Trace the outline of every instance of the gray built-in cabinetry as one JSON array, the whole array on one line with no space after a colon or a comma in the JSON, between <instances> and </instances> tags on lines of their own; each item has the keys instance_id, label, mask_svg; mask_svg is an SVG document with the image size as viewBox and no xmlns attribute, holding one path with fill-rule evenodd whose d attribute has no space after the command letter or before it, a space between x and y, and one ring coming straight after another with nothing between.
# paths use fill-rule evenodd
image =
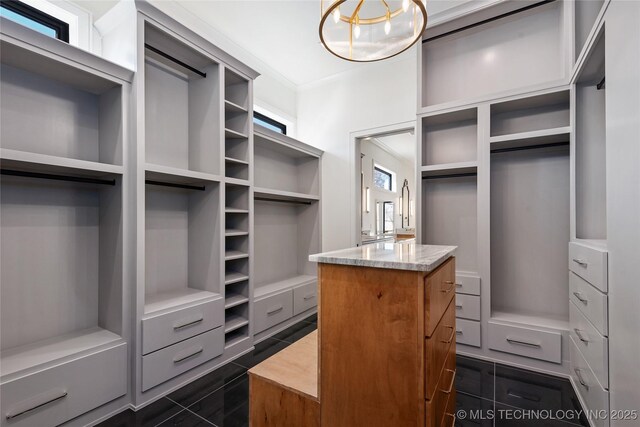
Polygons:
<instances>
[{"instance_id":1,"label":"gray built-in cabinetry","mask_svg":"<svg viewBox=\"0 0 640 427\"><path fill-rule=\"evenodd\" d=\"M102 37L103 55L114 63L2 19L1 127L2 335L1 365L2 426L87 425L131 406L139 408L253 349L253 344L316 311L316 266L307 261L308 254L320 252L320 151L293 139L253 125L253 81L257 73L145 2L121 2L95 24Z\"/></svg>"},{"instance_id":2,"label":"gray built-in cabinetry","mask_svg":"<svg viewBox=\"0 0 640 427\"><path fill-rule=\"evenodd\" d=\"M570 377L585 409L609 410L608 285L607 212L607 152L604 69L605 57L605 12L610 2L555 1L515 13L523 4L507 1L475 14L429 28L424 35L419 60L418 127L421 137L418 159L419 204L418 235L422 243L457 245L457 351ZM503 14L507 16L485 23L483 19ZM596 425L609 425L607 420L591 420ZM446 80L457 84L440 84Z\"/></svg>"}]
</instances>

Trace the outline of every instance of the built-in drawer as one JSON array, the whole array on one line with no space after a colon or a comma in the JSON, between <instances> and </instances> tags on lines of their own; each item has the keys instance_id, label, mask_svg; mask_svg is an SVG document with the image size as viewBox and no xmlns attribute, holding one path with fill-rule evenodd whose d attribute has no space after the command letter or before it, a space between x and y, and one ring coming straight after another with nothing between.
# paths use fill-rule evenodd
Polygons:
<instances>
[{"instance_id":1,"label":"built-in drawer","mask_svg":"<svg viewBox=\"0 0 640 427\"><path fill-rule=\"evenodd\" d=\"M436 388L439 379L443 371L445 362L450 351L450 348L455 339L455 324L456 320L455 315L454 299L450 304L437 327L431 337L426 338L425 351L425 368L426 396L427 400L431 399Z\"/></svg>"},{"instance_id":2,"label":"built-in drawer","mask_svg":"<svg viewBox=\"0 0 640 427\"><path fill-rule=\"evenodd\" d=\"M142 334L143 354L147 354L202 333L220 326L224 323L224 301L221 297L217 299L204 302L155 315L146 316L142 321Z\"/></svg>"},{"instance_id":3,"label":"built-in drawer","mask_svg":"<svg viewBox=\"0 0 640 427\"><path fill-rule=\"evenodd\" d=\"M531 376L530 381L529 378L518 374L516 370L504 369L496 371L495 382L495 401L521 409L534 410L547 410L554 411L564 409L563 404L563 390L552 386L552 381L549 386L540 381L541 376Z\"/></svg>"},{"instance_id":4,"label":"built-in drawer","mask_svg":"<svg viewBox=\"0 0 640 427\"><path fill-rule=\"evenodd\" d=\"M493 350L500 351L561 364L561 341L562 337L560 332L554 332L525 327L517 326L489 321L488 324L488 338L489 348Z\"/></svg>"},{"instance_id":5,"label":"built-in drawer","mask_svg":"<svg viewBox=\"0 0 640 427\"><path fill-rule=\"evenodd\" d=\"M456 292L460 294L480 295L480 278L477 276L460 272L456 272Z\"/></svg>"},{"instance_id":6,"label":"built-in drawer","mask_svg":"<svg viewBox=\"0 0 640 427\"><path fill-rule=\"evenodd\" d=\"M222 326L212 330L180 342L173 345L143 356L142 365L142 391L145 391L216 357L222 354L224 349L224 332Z\"/></svg>"},{"instance_id":7,"label":"built-in drawer","mask_svg":"<svg viewBox=\"0 0 640 427\"><path fill-rule=\"evenodd\" d=\"M455 259L451 257L425 278L425 332L426 336L431 336L434 332L442 316L455 294Z\"/></svg>"},{"instance_id":8,"label":"built-in drawer","mask_svg":"<svg viewBox=\"0 0 640 427\"><path fill-rule=\"evenodd\" d=\"M608 370L608 339L600 334L573 302L570 302L570 334L579 349L600 383L604 388L608 389L609 385Z\"/></svg>"},{"instance_id":9,"label":"built-in drawer","mask_svg":"<svg viewBox=\"0 0 640 427\"><path fill-rule=\"evenodd\" d=\"M608 254L606 250L573 242L569 244L569 269L599 289L603 292L608 292Z\"/></svg>"},{"instance_id":10,"label":"built-in drawer","mask_svg":"<svg viewBox=\"0 0 640 427\"><path fill-rule=\"evenodd\" d=\"M254 322L255 320L254 332L258 333L268 329L292 317L293 315L293 292L291 288L286 290L254 301Z\"/></svg>"},{"instance_id":11,"label":"built-in drawer","mask_svg":"<svg viewBox=\"0 0 640 427\"><path fill-rule=\"evenodd\" d=\"M127 390L127 345L123 341L112 347L27 375L2 383L0 390L2 397L2 426L21 427L48 426L58 425L100 406L125 394Z\"/></svg>"},{"instance_id":12,"label":"built-in drawer","mask_svg":"<svg viewBox=\"0 0 640 427\"><path fill-rule=\"evenodd\" d=\"M481 347L481 329L480 322L476 321L461 319L456 319L456 340L457 344L462 344L477 347Z\"/></svg>"},{"instance_id":13,"label":"built-in drawer","mask_svg":"<svg viewBox=\"0 0 640 427\"><path fill-rule=\"evenodd\" d=\"M426 401L426 427L437 427L441 425L446 410L449 397L452 396L455 398L455 383L456 365L455 350L449 353L445 364L445 368L439 380L434 394L431 400Z\"/></svg>"},{"instance_id":14,"label":"built-in drawer","mask_svg":"<svg viewBox=\"0 0 640 427\"><path fill-rule=\"evenodd\" d=\"M603 293L575 274L571 272L569 281L570 287L570 299L591 322L602 335L608 336L608 299L607 295Z\"/></svg>"},{"instance_id":15,"label":"built-in drawer","mask_svg":"<svg viewBox=\"0 0 640 427\"><path fill-rule=\"evenodd\" d=\"M603 411L608 415L609 407L609 394L599 383L595 375L578 349L577 345L572 337L570 337L570 356L571 366L570 373L576 390L581 397L586 407L585 410L592 412L595 411ZM608 420L599 419L592 417L592 420L597 427L605 427L609 425Z\"/></svg>"},{"instance_id":16,"label":"built-in drawer","mask_svg":"<svg viewBox=\"0 0 640 427\"><path fill-rule=\"evenodd\" d=\"M297 315L317 306L317 282L314 281L310 283L298 286L293 289L293 316Z\"/></svg>"},{"instance_id":17,"label":"built-in drawer","mask_svg":"<svg viewBox=\"0 0 640 427\"><path fill-rule=\"evenodd\" d=\"M480 321L480 296L466 295L458 294L455 299L456 309L456 317L463 319Z\"/></svg>"}]
</instances>

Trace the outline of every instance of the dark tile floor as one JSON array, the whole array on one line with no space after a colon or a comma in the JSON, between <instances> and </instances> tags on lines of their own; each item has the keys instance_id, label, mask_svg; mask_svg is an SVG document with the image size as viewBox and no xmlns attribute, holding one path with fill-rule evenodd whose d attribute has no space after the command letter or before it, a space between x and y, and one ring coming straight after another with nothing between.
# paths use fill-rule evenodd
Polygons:
<instances>
[{"instance_id":1,"label":"dark tile floor","mask_svg":"<svg viewBox=\"0 0 640 427\"><path fill-rule=\"evenodd\" d=\"M549 376L464 357L458 355L456 384L457 396L457 418L455 426L470 426L523 427L533 426L548 427L569 427L588 424L577 416L580 406L568 381ZM248 426L248 369L266 359L317 328L317 318L315 315L258 344L253 351L136 412L128 410L101 423L98 427L150 427L154 426L207 427L233 427ZM564 422L557 419L564 413ZM532 419L537 414L544 419Z\"/></svg>"}]
</instances>

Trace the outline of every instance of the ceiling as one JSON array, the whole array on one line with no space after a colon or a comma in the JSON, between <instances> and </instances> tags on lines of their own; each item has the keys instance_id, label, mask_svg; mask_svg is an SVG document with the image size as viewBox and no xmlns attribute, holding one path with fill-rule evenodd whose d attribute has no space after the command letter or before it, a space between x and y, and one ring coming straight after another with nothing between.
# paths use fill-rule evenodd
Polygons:
<instances>
[{"instance_id":1,"label":"ceiling","mask_svg":"<svg viewBox=\"0 0 640 427\"><path fill-rule=\"evenodd\" d=\"M414 132L405 132L398 134L372 138L372 142L380 146L384 149L393 153L398 157L407 161L412 164L414 164L416 159L416 137Z\"/></svg>"},{"instance_id":2,"label":"ceiling","mask_svg":"<svg viewBox=\"0 0 640 427\"><path fill-rule=\"evenodd\" d=\"M359 67L366 67L368 64L358 64L339 59L324 49L319 40L318 27L320 16L320 0L183 0L177 2L183 7L269 66L295 85L301 85L312 82ZM93 13L95 18L102 16L117 1L113 0L72 0L76 3ZM459 5L469 0L427 0L427 12L432 15ZM398 56L399 59L413 54L413 49Z\"/></svg>"}]
</instances>

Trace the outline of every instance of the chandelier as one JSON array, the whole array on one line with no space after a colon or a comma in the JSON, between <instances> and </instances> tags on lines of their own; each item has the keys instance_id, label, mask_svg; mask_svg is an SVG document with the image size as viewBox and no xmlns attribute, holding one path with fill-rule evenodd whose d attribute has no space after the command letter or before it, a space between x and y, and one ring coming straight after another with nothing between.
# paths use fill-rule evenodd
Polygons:
<instances>
[{"instance_id":1,"label":"chandelier","mask_svg":"<svg viewBox=\"0 0 640 427\"><path fill-rule=\"evenodd\" d=\"M406 50L419 40L426 26L427 14L423 0L321 0L321 19L319 29L320 39L327 50L338 57L355 62L370 62L389 58Z\"/></svg>"}]
</instances>

